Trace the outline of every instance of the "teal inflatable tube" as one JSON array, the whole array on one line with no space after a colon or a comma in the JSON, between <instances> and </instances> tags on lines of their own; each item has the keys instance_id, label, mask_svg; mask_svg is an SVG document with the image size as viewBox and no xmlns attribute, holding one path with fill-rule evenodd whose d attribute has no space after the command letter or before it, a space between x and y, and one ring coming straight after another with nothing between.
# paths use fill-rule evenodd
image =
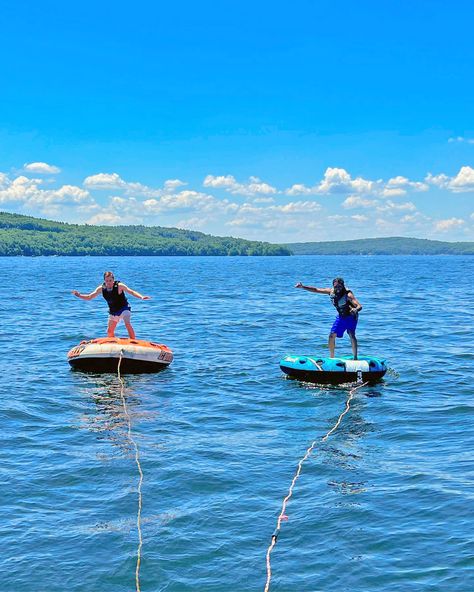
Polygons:
<instances>
[{"instance_id":1,"label":"teal inflatable tube","mask_svg":"<svg viewBox=\"0 0 474 592\"><path fill-rule=\"evenodd\" d=\"M323 358L316 356L297 355L291 354L285 356L280 362L280 369L290 377L318 384L340 384L360 381L373 383L381 379L385 374L387 370L386 360L378 357L368 356L361 356L355 361L352 356L333 358Z\"/></svg>"}]
</instances>

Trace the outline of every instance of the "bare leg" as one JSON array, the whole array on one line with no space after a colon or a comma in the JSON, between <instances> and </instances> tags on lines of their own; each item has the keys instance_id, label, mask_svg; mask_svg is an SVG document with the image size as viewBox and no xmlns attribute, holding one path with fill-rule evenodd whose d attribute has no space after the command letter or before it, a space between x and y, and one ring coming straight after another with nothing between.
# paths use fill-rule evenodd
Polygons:
<instances>
[{"instance_id":1,"label":"bare leg","mask_svg":"<svg viewBox=\"0 0 474 592\"><path fill-rule=\"evenodd\" d=\"M351 344L353 355L354 360L358 360L358 344L355 332L348 331L349 336L351 340Z\"/></svg>"},{"instance_id":2,"label":"bare leg","mask_svg":"<svg viewBox=\"0 0 474 592\"><path fill-rule=\"evenodd\" d=\"M124 320L130 339L134 340L136 339L136 335L134 330L132 326L130 321L128 321Z\"/></svg>"},{"instance_id":3,"label":"bare leg","mask_svg":"<svg viewBox=\"0 0 474 592\"><path fill-rule=\"evenodd\" d=\"M115 336L114 332L117 325L118 321L113 320L109 319L108 323L107 332L107 336L109 337L113 337Z\"/></svg>"},{"instance_id":4,"label":"bare leg","mask_svg":"<svg viewBox=\"0 0 474 592\"><path fill-rule=\"evenodd\" d=\"M334 358L335 356L335 347L336 333L330 333L328 341L328 345L330 353L330 358Z\"/></svg>"}]
</instances>

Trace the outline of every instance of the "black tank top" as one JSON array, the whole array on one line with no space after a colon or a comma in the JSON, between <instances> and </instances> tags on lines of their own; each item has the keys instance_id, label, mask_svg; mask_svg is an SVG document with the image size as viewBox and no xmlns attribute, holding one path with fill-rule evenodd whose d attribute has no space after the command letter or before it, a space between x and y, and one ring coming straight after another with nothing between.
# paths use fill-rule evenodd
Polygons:
<instances>
[{"instance_id":1,"label":"black tank top","mask_svg":"<svg viewBox=\"0 0 474 592\"><path fill-rule=\"evenodd\" d=\"M118 286L119 282L115 280L112 290L108 291L105 286L105 282L102 286L102 294L104 298L108 303L109 309L110 314L115 314L122 311L130 308L128 301L123 291L120 295L118 291Z\"/></svg>"}]
</instances>

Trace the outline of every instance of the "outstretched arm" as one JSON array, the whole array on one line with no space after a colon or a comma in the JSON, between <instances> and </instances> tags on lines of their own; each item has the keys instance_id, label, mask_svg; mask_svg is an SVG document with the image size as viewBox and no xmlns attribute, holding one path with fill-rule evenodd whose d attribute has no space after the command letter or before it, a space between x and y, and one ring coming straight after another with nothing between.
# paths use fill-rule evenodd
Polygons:
<instances>
[{"instance_id":1,"label":"outstretched arm","mask_svg":"<svg viewBox=\"0 0 474 592\"><path fill-rule=\"evenodd\" d=\"M304 285L300 282L299 282L294 286L297 288L301 288L311 292L323 294L327 294L327 295L331 293L331 289L329 288L319 288L310 286L306 286Z\"/></svg>"},{"instance_id":2,"label":"outstretched arm","mask_svg":"<svg viewBox=\"0 0 474 592\"><path fill-rule=\"evenodd\" d=\"M119 283L119 290L120 292L120 288L124 291L132 295L137 298L141 299L142 300L148 300L151 298L148 296L144 296L142 295L138 292L129 288L129 287L122 283Z\"/></svg>"},{"instance_id":3,"label":"outstretched arm","mask_svg":"<svg viewBox=\"0 0 474 592\"><path fill-rule=\"evenodd\" d=\"M88 294L82 294L80 293L76 290L72 290L71 293L75 296L81 299L86 300L90 300L96 297L101 293L102 289L102 285L99 285L94 291Z\"/></svg>"}]
</instances>

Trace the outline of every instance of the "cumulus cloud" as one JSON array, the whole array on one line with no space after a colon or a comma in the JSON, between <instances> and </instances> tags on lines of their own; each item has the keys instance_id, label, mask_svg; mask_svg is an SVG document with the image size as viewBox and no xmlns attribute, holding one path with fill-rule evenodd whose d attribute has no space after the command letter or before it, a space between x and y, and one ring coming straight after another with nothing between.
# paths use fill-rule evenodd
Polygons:
<instances>
[{"instance_id":1,"label":"cumulus cloud","mask_svg":"<svg viewBox=\"0 0 474 592\"><path fill-rule=\"evenodd\" d=\"M381 181L371 181L357 176L354 180L344 168L328 167L325 172L322 180L314 186L308 187L303 184L295 184L285 191L285 194L290 196L301 195L325 195L355 193L360 194L371 194L375 193Z\"/></svg>"},{"instance_id":2,"label":"cumulus cloud","mask_svg":"<svg viewBox=\"0 0 474 592\"><path fill-rule=\"evenodd\" d=\"M429 172L425 179L426 183L437 187L443 189L448 188L450 180L450 177L445 174L441 173L442 174L434 175Z\"/></svg>"},{"instance_id":3,"label":"cumulus cloud","mask_svg":"<svg viewBox=\"0 0 474 592\"><path fill-rule=\"evenodd\" d=\"M173 210L193 210L207 212L226 212L237 208L237 205L232 203L227 200L219 200L213 196L208 194L191 190L183 190L179 192L162 196L158 199L154 198L143 201L143 206L148 213L157 213Z\"/></svg>"},{"instance_id":4,"label":"cumulus cloud","mask_svg":"<svg viewBox=\"0 0 474 592\"><path fill-rule=\"evenodd\" d=\"M25 163L23 166L24 171L31 172L39 174L56 174L60 172L60 168L59 167L42 162L33 162L31 163Z\"/></svg>"},{"instance_id":5,"label":"cumulus cloud","mask_svg":"<svg viewBox=\"0 0 474 592\"><path fill-rule=\"evenodd\" d=\"M381 192L381 196L385 198L394 197L400 197L405 196L407 195L407 191L405 189L401 188L390 188L384 187Z\"/></svg>"},{"instance_id":6,"label":"cumulus cloud","mask_svg":"<svg viewBox=\"0 0 474 592\"><path fill-rule=\"evenodd\" d=\"M222 188L226 189L233 188L238 185L235 179L232 175L223 176L219 176L207 175L204 180L203 185L205 187L218 188Z\"/></svg>"},{"instance_id":7,"label":"cumulus cloud","mask_svg":"<svg viewBox=\"0 0 474 592\"><path fill-rule=\"evenodd\" d=\"M416 211L416 206L412 202L396 203L390 200L388 200L377 207L377 212L384 212L405 211Z\"/></svg>"},{"instance_id":8,"label":"cumulus cloud","mask_svg":"<svg viewBox=\"0 0 474 592\"><path fill-rule=\"evenodd\" d=\"M277 193L276 188L262 181L257 177L251 176L248 183L240 183L236 181L235 177L231 175L221 176L207 175L203 182L203 187L218 189L223 189L232 194L246 196L248 197L260 195L272 195Z\"/></svg>"},{"instance_id":9,"label":"cumulus cloud","mask_svg":"<svg viewBox=\"0 0 474 592\"><path fill-rule=\"evenodd\" d=\"M375 182L363 179L362 177L358 177L353 180L350 175L345 169L328 167L325 172L324 177L318 187L318 192L323 194L356 192L354 193L371 193L375 186Z\"/></svg>"},{"instance_id":10,"label":"cumulus cloud","mask_svg":"<svg viewBox=\"0 0 474 592\"><path fill-rule=\"evenodd\" d=\"M158 198L164 195L174 193L180 187L187 184L179 179L174 179L166 180L162 188L153 188L138 182L127 182L116 173L99 173L94 175L86 177L83 182L84 186L91 190L121 190L125 195L137 197L139 196L151 198Z\"/></svg>"},{"instance_id":11,"label":"cumulus cloud","mask_svg":"<svg viewBox=\"0 0 474 592\"><path fill-rule=\"evenodd\" d=\"M285 189L285 194L289 196L308 195L315 194L316 190L313 188L308 187L303 184L295 184L286 190Z\"/></svg>"},{"instance_id":12,"label":"cumulus cloud","mask_svg":"<svg viewBox=\"0 0 474 592\"><path fill-rule=\"evenodd\" d=\"M249 228L256 227L261 227L268 230L273 229L292 229L294 230L308 227L310 223L312 214L319 213L322 207L318 203L311 201L296 201L281 205L272 205L260 207L253 203L244 203L235 211L232 219L227 222L227 226L245 227Z\"/></svg>"},{"instance_id":13,"label":"cumulus cloud","mask_svg":"<svg viewBox=\"0 0 474 592\"><path fill-rule=\"evenodd\" d=\"M47 190L37 191L29 197L29 204L39 206L55 204L61 204L65 205L70 204L78 205L86 203L90 203L93 201L88 191L86 191L76 186L69 185L65 185L56 190Z\"/></svg>"},{"instance_id":14,"label":"cumulus cloud","mask_svg":"<svg viewBox=\"0 0 474 592\"><path fill-rule=\"evenodd\" d=\"M94 225L118 225L122 223L122 218L119 214L111 212L101 212L92 217L88 221L88 223Z\"/></svg>"},{"instance_id":15,"label":"cumulus cloud","mask_svg":"<svg viewBox=\"0 0 474 592\"><path fill-rule=\"evenodd\" d=\"M13 206L19 206L23 210L38 210L41 214L53 213L56 215L61 213L60 206L69 207L90 206L95 203L89 192L79 187L71 185L64 185L54 189L43 189L41 186L42 181L39 179L31 179L22 175L12 179L4 174L0 180L0 204L7 204Z\"/></svg>"},{"instance_id":16,"label":"cumulus cloud","mask_svg":"<svg viewBox=\"0 0 474 592\"><path fill-rule=\"evenodd\" d=\"M436 186L442 189L447 189L455 193L469 192L474 191L474 168L467 166L462 166L459 171L454 177L450 177L444 174L433 175L430 173L426 176L425 180L428 184Z\"/></svg>"},{"instance_id":17,"label":"cumulus cloud","mask_svg":"<svg viewBox=\"0 0 474 592\"><path fill-rule=\"evenodd\" d=\"M156 218L165 215L173 215L188 212L195 214L189 218L182 220L183 225L189 219L201 219L201 228L205 222L230 213L238 209L238 205L233 203L226 199L220 199L205 193L186 189L173 193L161 192L159 196L140 200L137 196L121 195L111 196L106 205L102 207L100 212L96 213L88 222L92 224L106 223L107 219L116 221L108 223L144 223L156 223ZM185 183L172 184L176 187ZM167 187L171 189L171 184ZM164 223L160 220L160 224Z\"/></svg>"},{"instance_id":18,"label":"cumulus cloud","mask_svg":"<svg viewBox=\"0 0 474 592\"><path fill-rule=\"evenodd\" d=\"M462 166L458 174L450 181L449 186L450 189L455 192L465 192L474 191L474 168L467 166Z\"/></svg>"},{"instance_id":19,"label":"cumulus cloud","mask_svg":"<svg viewBox=\"0 0 474 592\"><path fill-rule=\"evenodd\" d=\"M399 174L385 180L354 177L344 168L328 167L321 178L312 187L296 182L284 191L254 176L242 183L232 175L215 176L207 175L202 182L206 190L195 190L180 179L172 178L156 187L126 180L116 172L102 172L86 177L81 187L66 184L52 189L53 181L25 175L11 177L5 173L0 173L0 203L17 210L35 215L53 214L58 218L108 225L125 224L155 224L223 233L226 226L242 229L241 235L258 239L281 241L286 239L310 240L314 231L314 238L329 238L338 233L348 236L363 236L364 232L377 232L385 236L396 235L415 235L430 236L435 230L451 238L461 229L472 231L472 224L458 218L454 207L448 214L454 218L434 220L419 212L415 204L417 194L435 189L455 194L474 190L474 168L463 165L455 175L429 174L419 181ZM330 200L317 199L323 196L331 196Z\"/></svg>"},{"instance_id":20,"label":"cumulus cloud","mask_svg":"<svg viewBox=\"0 0 474 592\"><path fill-rule=\"evenodd\" d=\"M448 219L444 219L439 221L435 223L435 230L441 232L445 232L457 228L461 227L465 225L465 221L462 219L454 217Z\"/></svg>"},{"instance_id":21,"label":"cumulus cloud","mask_svg":"<svg viewBox=\"0 0 474 592\"><path fill-rule=\"evenodd\" d=\"M17 202L24 203L37 192L41 191L38 186L42 181L35 179L30 179L24 176L19 176L12 180L7 177L3 178L2 187L0 191L0 203L13 203Z\"/></svg>"},{"instance_id":22,"label":"cumulus cloud","mask_svg":"<svg viewBox=\"0 0 474 592\"><path fill-rule=\"evenodd\" d=\"M359 208L370 208L374 207L379 203L377 200L373 200L360 197L361 196L352 195L347 197L342 204L342 207L346 209Z\"/></svg>"},{"instance_id":23,"label":"cumulus cloud","mask_svg":"<svg viewBox=\"0 0 474 592\"><path fill-rule=\"evenodd\" d=\"M187 185L188 184L178 179L171 179L164 182L164 191L167 192L173 192L179 187Z\"/></svg>"},{"instance_id":24,"label":"cumulus cloud","mask_svg":"<svg viewBox=\"0 0 474 592\"><path fill-rule=\"evenodd\" d=\"M85 178L83 184L90 189L96 189L100 190L105 189L105 190L122 188L127 185L125 181L116 173L97 173L99 174L92 175Z\"/></svg>"},{"instance_id":25,"label":"cumulus cloud","mask_svg":"<svg viewBox=\"0 0 474 592\"><path fill-rule=\"evenodd\" d=\"M389 179L386 185L386 190L390 190L395 189L402 190L405 192L409 190L417 192L423 192L428 190L430 188L426 182L421 182L411 181L407 178L399 175L393 178Z\"/></svg>"},{"instance_id":26,"label":"cumulus cloud","mask_svg":"<svg viewBox=\"0 0 474 592\"><path fill-rule=\"evenodd\" d=\"M429 186L427 182L412 181L405 177L400 175L390 179L385 183L382 179L374 180L369 180L362 177L352 178L349 172L342 168L335 168L328 167L325 172L322 180L313 186L308 187L303 184L295 184L285 191L285 194L290 196L301 195L322 195L353 194L348 201L346 200L344 207L366 207L361 199L358 205L353 195L376 197L391 197L404 196L410 191L419 192L428 190Z\"/></svg>"}]
</instances>

